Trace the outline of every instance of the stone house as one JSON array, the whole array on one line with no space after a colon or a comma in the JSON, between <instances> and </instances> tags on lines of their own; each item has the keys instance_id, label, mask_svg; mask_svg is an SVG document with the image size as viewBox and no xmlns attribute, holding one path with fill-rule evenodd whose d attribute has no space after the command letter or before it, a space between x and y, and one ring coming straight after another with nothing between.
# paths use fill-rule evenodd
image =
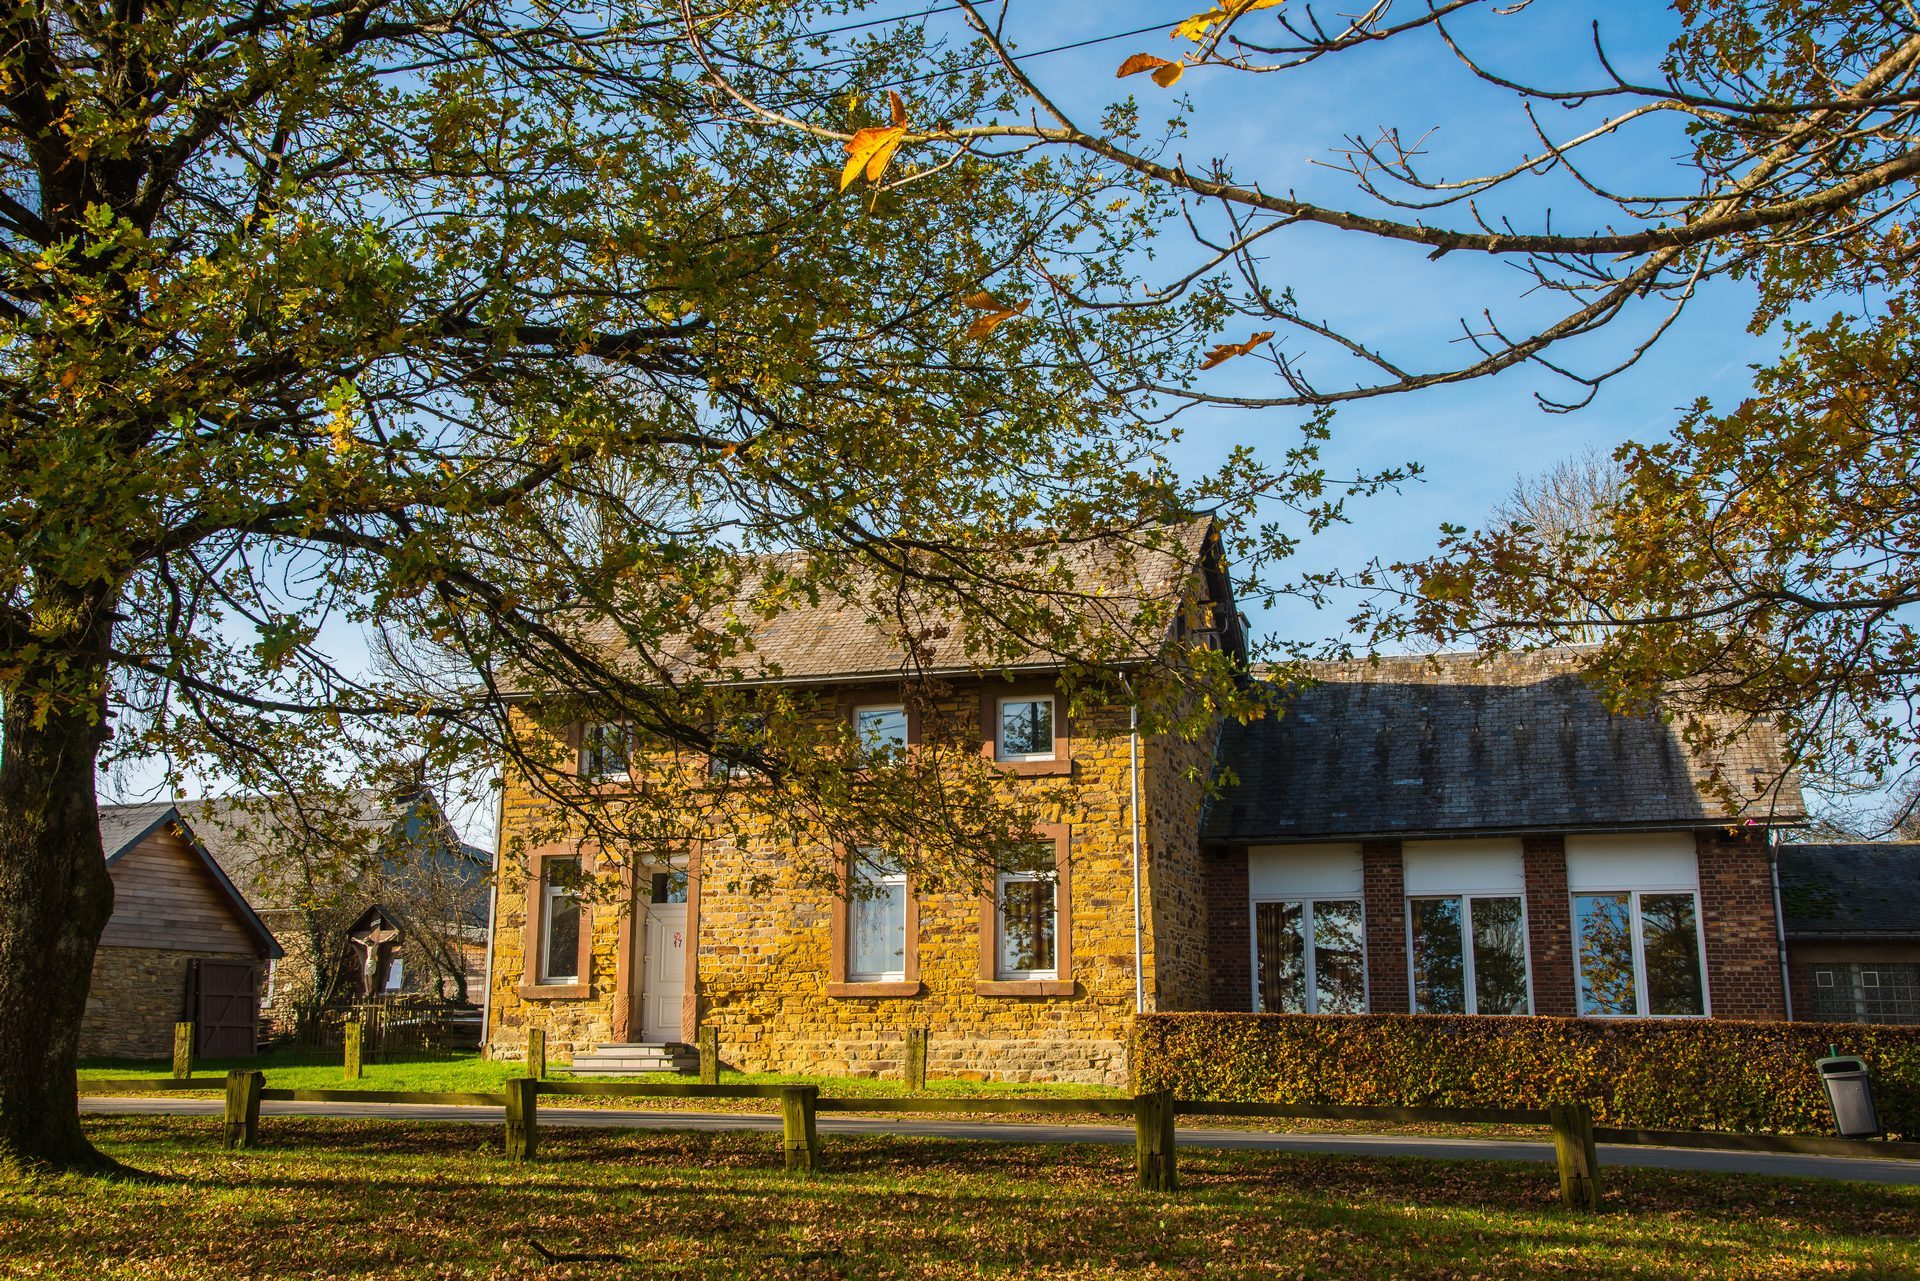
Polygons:
<instances>
[{"instance_id":1,"label":"stone house","mask_svg":"<svg viewBox=\"0 0 1920 1281\"><path fill-rule=\"evenodd\" d=\"M164 1058L172 1051L175 1024L186 1019L196 1023L196 1055L225 1058L250 1055L256 1051L260 970L281 955L281 948L262 919L210 855L185 816L171 803L100 806L99 821L102 843L114 889L114 907L97 949L78 1050L83 1057Z\"/></svg>"},{"instance_id":2,"label":"stone house","mask_svg":"<svg viewBox=\"0 0 1920 1281\"><path fill-rule=\"evenodd\" d=\"M1802 818L1798 789L1772 743L1748 736L1713 761L1695 760L1662 721L1611 714L1577 675L1577 651L1523 657L1441 656L1319 666L1305 689L1273 689L1279 713L1193 741L1132 733L1119 705L1066 712L1053 666L985 677L961 665L942 672L940 720L1002 770L1008 791L1047 797L1042 850L969 893L926 892L899 877L836 893L796 877L790 850L725 827L624 875L621 903L588 903L568 892L568 878L592 867L599 852L576 841L548 842L498 867L487 1028L491 1053L518 1056L530 1026L546 1029L550 1052L609 1069L674 1066L700 1026L716 1027L726 1062L744 1069L860 1074L896 1068L906 1028L931 1028L931 1071L951 1076L1125 1083L1130 1020L1140 1010L1236 1010L1782 1018L1785 1004L1768 832ZM858 612L830 603L780 614L755 641L788 682L806 682L830 706L913 741L915 730L900 648ZM1211 524L1196 522L1187 559L1160 564L1137 585L1185 606L1161 643L1206 643L1245 664L1246 641ZM545 802L509 771L502 808L502 849L538 826ZM577 729L581 768L592 769L591 732ZM1211 801L1198 781L1213 773L1222 785Z\"/></svg>"},{"instance_id":3,"label":"stone house","mask_svg":"<svg viewBox=\"0 0 1920 1281\"><path fill-rule=\"evenodd\" d=\"M1779 852L1779 873L1794 1017L1816 1021L1920 1024L1920 842L1781 845Z\"/></svg>"}]
</instances>

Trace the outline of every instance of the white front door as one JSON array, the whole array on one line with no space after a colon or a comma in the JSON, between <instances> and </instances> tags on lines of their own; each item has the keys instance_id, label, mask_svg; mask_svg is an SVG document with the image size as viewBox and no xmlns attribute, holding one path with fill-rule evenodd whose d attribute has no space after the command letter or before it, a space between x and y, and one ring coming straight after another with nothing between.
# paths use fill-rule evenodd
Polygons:
<instances>
[{"instance_id":1,"label":"white front door","mask_svg":"<svg viewBox=\"0 0 1920 1281\"><path fill-rule=\"evenodd\" d=\"M678 1042L682 1039L681 1017L686 975L686 904L680 903L644 906L646 915L642 1005L642 1040L649 1043Z\"/></svg>"}]
</instances>

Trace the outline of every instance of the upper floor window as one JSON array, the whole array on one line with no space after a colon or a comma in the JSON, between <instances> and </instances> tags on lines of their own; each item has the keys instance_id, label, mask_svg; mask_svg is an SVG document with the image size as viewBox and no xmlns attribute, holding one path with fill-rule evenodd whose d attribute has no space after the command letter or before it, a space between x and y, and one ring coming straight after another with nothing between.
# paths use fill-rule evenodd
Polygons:
<instances>
[{"instance_id":1,"label":"upper floor window","mask_svg":"<svg viewBox=\"0 0 1920 1281\"><path fill-rule=\"evenodd\" d=\"M1013 847L1004 854L995 878L997 978L1004 980L1049 979L1058 978L1059 962L1058 946L1059 924L1058 876L1052 843L1032 843Z\"/></svg>"},{"instance_id":2,"label":"upper floor window","mask_svg":"<svg viewBox=\"0 0 1920 1281\"><path fill-rule=\"evenodd\" d=\"M854 730L860 751L869 757L887 757L904 753L908 747L909 735L907 710L903 704L858 705L853 711Z\"/></svg>"},{"instance_id":3,"label":"upper floor window","mask_svg":"<svg viewBox=\"0 0 1920 1281\"><path fill-rule=\"evenodd\" d=\"M1689 891L1620 891L1575 893L1573 900L1578 966L1579 1013L1591 1016L1703 1016L1706 1012L1703 953L1695 892Z\"/></svg>"},{"instance_id":4,"label":"upper floor window","mask_svg":"<svg viewBox=\"0 0 1920 1281\"><path fill-rule=\"evenodd\" d=\"M1051 760L1055 754L1055 701L1052 695L1024 695L999 699L995 744L995 758L1005 761Z\"/></svg>"},{"instance_id":5,"label":"upper floor window","mask_svg":"<svg viewBox=\"0 0 1920 1281\"><path fill-rule=\"evenodd\" d=\"M849 982L899 982L906 978L908 883L905 871L876 848L856 851L848 880L846 976Z\"/></svg>"},{"instance_id":6,"label":"upper floor window","mask_svg":"<svg viewBox=\"0 0 1920 1281\"><path fill-rule=\"evenodd\" d=\"M541 865L539 981L549 983L573 983L579 981L579 958L581 934L581 909L579 895L582 877L581 860L576 857L546 857Z\"/></svg>"},{"instance_id":7,"label":"upper floor window","mask_svg":"<svg viewBox=\"0 0 1920 1281\"><path fill-rule=\"evenodd\" d=\"M756 714L736 718L727 725L715 731L709 769L715 778L732 779L750 775L755 772L750 758L765 730L765 718Z\"/></svg>"},{"instance_id":8,"label":"upper floor window","mask_svg":"<svg viewBox=\"0 0 1920 1281\"><path fill-rule=\"evenodd\" d=\"M583 777L596 780L625 779L629 777L635 742L635 734L631 724L623 721L609 722L590 722L583 727L579 760L579 772Z\"/></svg>"},{"instance_id":9,"label":"upper floor window","mask_svg":"<svg viewBox=\"0 0 1920 1281\"><path fill-rule=\"evenodd\" d=\"M1530 1007L1523 901L1518 895L1450 895L1409 898L1408 910L1413 1009L1418 1014L1528 1014Z\"/></svg>"}]
</instances>

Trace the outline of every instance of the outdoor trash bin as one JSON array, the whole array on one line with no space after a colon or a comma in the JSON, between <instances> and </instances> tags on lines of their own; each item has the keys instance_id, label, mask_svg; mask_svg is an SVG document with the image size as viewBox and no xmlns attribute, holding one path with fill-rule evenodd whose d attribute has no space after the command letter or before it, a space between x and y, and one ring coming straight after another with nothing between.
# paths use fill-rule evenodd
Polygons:
<instances>
[{"instance_id":1,"label":"outdoor trash bin","mask_svg":"<svg viewBox=\"0 0 1920 1281\"><path fill-rule=\"evenodd\" d=\"M1835 1056L1817 1060L1816 1065L1827 1093L1838 1133L1843 1137L1862 1138L1879 1136L1881 1132L1868 1071L1864 1060L1851 1056Z\"/></svg>"}]
</instances>

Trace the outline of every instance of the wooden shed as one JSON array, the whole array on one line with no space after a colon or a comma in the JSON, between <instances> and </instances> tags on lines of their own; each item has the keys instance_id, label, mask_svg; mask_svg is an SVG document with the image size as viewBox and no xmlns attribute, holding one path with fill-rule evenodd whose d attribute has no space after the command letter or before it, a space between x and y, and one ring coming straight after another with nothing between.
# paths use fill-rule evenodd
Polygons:
<instances>
[{"instance_id":1,"label":"wooden shed","mask_svg":"<svg viewBox=\"0 0 1920 1281\"><path fill-rule=\"evenodd\" d=\"M196 1025L196 1056L215 1058L249 1056L256 1050L261 971L266 962L283 954L273 934L203 846L175 804L155 804L100 807L101 839L115 890L115 908L99 943L80 1043L82 1057L161 1058L170 1053L175 1022L191 1019Z\"/></svg>"}]
</instances>

